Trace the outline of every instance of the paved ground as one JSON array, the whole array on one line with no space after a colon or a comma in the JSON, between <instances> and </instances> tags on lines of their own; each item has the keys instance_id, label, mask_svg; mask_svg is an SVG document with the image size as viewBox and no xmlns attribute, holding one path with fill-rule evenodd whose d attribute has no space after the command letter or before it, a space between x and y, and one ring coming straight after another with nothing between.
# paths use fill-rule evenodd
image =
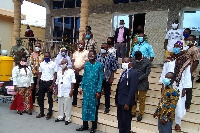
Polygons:
<instances>
[{"instance_id":1,"label":"paved ground","mask_svg":"<svg viewBox=\"0 0 200 133\"><path fill-rule=\"evenodd\" d=\"M32 114L31 116L25 113L22 115L17 114L16 111L10 111L9 108L10 105L9 104L0 102L0 133L41 133L89 133L89 129L88 131L78 132L74 130L79 127L81 126L79 125L74 124L70 123L69 125L64 125L64 122L62 122L54 123L55 119L53 118L47 121L45 118L35 119L36 113L33 112L33 116ZM99 131L95 133L101 133Z\"/></svg>"}]
</instances>

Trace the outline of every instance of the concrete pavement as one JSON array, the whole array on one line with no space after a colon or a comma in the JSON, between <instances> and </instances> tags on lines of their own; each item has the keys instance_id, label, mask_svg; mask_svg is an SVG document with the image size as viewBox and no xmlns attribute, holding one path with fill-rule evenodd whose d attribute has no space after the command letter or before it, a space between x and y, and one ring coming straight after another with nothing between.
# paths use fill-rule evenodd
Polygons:
<instances>
[{"instance_id":1,"label":"concrete pavement","mask_svg":"<svg viewBox=\"0 0 200 133\"><path fill-rule=\"evenodd\" d=\"M91 132L89 130L80 132L74 131L77 130L75 129L80 127L80 125L78 125L71 123L69 125L65 125L64 122L64 121L56 123L54 118L49 119L51 120L46 120L45 117L41 118L35 118L37 113L33 112L33 115L29 115L26 113L25 113L22 115L17 114L16 111L11 111L9 110L10 104L0 102L0 133L42 133L87 133ZM103 133L98 131L97 131L96 133Z\"/></svg>"}]
</instances>

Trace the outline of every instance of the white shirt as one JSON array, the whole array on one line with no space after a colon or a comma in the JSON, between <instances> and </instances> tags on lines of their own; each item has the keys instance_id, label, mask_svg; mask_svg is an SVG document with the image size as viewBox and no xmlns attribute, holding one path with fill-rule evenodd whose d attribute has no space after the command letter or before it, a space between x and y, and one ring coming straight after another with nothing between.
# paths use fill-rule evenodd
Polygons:
<instances>
[{"instance_id":1,"label":"white shirt","mask_svg":"<svg viewBox=\"0 0 200 133\"><path fill-rule=\"evenodd\" d=\"M29 66L26 68L27 72L28 73L26 73L24 68L19 69L19 66L15 66L12 70L12 73L13 85L16 85L18 87L30 87L32 82L33 83L34 83L33 80L33 76L32 71L30 66Z\"/></svg>"},{"instance_id":2,"label":"white shirt","mask_svg":"<svg viewBox=\"0 0 200 133\"><path fill-rule=\"evenodd\" d=\"M62 70L59 70L57 73L57 78L56 83L58 86L58 95L56 96L61 97L68 97L68 98L70 97L69 94L71 90L71 83L76 83L75 74L73 70L71 69L67 69L69 70L65 70L64 74L62 74Z\"/></svg>"},{"instance_id":3,"label":"white shirt","mask_svg":"<svg viewBox=\"0 0 200 133\"><path fill-rule=\"evenodd\" d=\"M54 73L57 72L57 66L55 62L51 61L47 63L48 62L43 61L43 63L42 61L39 68L39 72L43 73L41 74L41 78L40 79L44 81L49 81L54 79Z\"/></svg>"},{"instance_id":4,"label":"white shirt","mask_svg":"<svg viewBox=\"0 0 200 133\"><path fill-rule=\"evenodd\" d=\"M167 49L169 52L173 52L173 49L174 45L177 41L181 41L183 38L183 31L181 29L173 30L175 29L170 29L167 33L165 39L168 39Z\"/></svg>"}]
</instances>

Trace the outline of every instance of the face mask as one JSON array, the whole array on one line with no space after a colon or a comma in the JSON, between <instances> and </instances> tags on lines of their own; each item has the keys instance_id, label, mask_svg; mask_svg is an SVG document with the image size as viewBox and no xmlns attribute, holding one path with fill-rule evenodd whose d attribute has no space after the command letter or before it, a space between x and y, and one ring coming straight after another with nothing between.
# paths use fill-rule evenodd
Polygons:
<instances>
[{"instance_id":1,"label":"face mask","mask_svg":"<svg viewBox=\"0 0 200 133\"><path fill-rule=\"evenodd\" d=\"M81 44L79 44L79 49L82 49L83 47L83 45Z\"/></svg>"},{"instance_id":2,"label":"face mask","mask_svg":"<svg viewBox=\"0 0 200 133\"><path fill-rule=\"evenodd\" d=\"M178 24L174 23L173 22L172 27L173 29L177 29L178 28Z\"/></svg>"},{"instance_id":3,"label":"face mask","mask_svg":"<svg viewBox=\"0 0 200 133\"><path fill-rule=\"evenodd\" d=\"M62 52L61 55L64 56L67 54L64 52Z\"/></svg>"},{"instance_id":4,"label":"face mask","mask_svg":"<svg viewBox=\"0 0 200 133\"><path fill-rule=\"evenodd\" d=\"M27 62L21 61L20 62L21 67L22 66L26 66Z\"/></svg>"},{"instance_id":5,"label":"face mask","mask_svg":"<svg viewBox=\"0 0 200 133\"><path fill-rule=\"evenodd\" d=\"M67 64L64 64L60 66L63 70L64 69L67 67Z\"/></svg>"},{"instance_id":6,"label":"face mask","mask_svg":"<svg viewBox=\"0 0 200 133\"><path fill-rule=\"evenodd\" d=\"M122 63L122 69L127 70L125 69L129 69L128 68L129 63Z\"/></svg>"},{"instance_id":7,"label":"face mask","mask_svg":"<svg viewBox=\"0 0 200 133\"><path fill-rule=\"evenodd\" d=\"M41 48L37 47L35 47L35 51L37 52L41 50Z\"/></svg>"},{"instance_id":8,"label":"face mask","mask_svg":"<svg viewBox=\"0 0 200 133\"><path fill-rule=\"evenodd\" d=\"M103 49L101 49L101 54L103 54L107 53L107 50Z\"/></svg>"},{"instance_id":9,"label":"face mask","mask_svg":"<svg viewBox=\"0 0 200 133\"><path fill-rule=\"evenodd\" d=\"M123 23L121 26L120 24L120 28L123 28L124 27Z\"/></svg>"},{"instance_id":10,"label":"face mask","mask_svg":"<svg viewBox=\"0 0 200 133\"><path fill-rule=\"evenodd\" d=\"M191 46L189 45L193 45L193 42L191 41L186 41L186 45Z\"/></svg>"},{"instance_id":11,"label":"face mask","mask_svg":"<svg viewBox=\"0 0 200 133\"><path fill-rule=\"evenodd\" d=\"M108 46L109 45L113 45L113 42L111 41L107 41Z\"/></svg>"},{"instance_id":12,"label":"face mask","mask_svg":"<svg viewBox=\"0 0 200 133\"><path fill-rule=\"evenodd\" d=\"M171 81L169 78L164 78L163 80L163 84L167 86L170 85Z\"/></svg>"},{"instance_id":13,"label":"face mask","mask_svg":"<svg viewBox=\"0 0 200 133\"><path fill-rule=\"evenodd\" d=\"M87 34L85 37L85 38L89 39L90 37L91 36Z\"/></svg>"},{"instance_id":14,"label":"face mask","mask_svg":"<svg viewBox=\"0 0 200 133\"><path fill-rule=\"evenodd\" d=\"M46 63L50 62L50 58L48 57L49 58L44 58L45 62L48 62Z\"/></svg>"},{"instance_id":15,"label":"face mask","mask_svg":"<svg viewBox=\"0 0 200 133\"><path fill-rule=\"evenodd\" d=\"M94 62L95 60L95 58L89 58L89 62Z\"/></svg>"},{"instance_id":16,"label":"face mask","mask_svg":"<svg viewBox=\"0 0 200 133\"><path fill-rule=\"evenodd\" d=\"M179 49L181 48L178 48L174 47L173 50L174 55L175 54L179 54L181 50Z\"/></svg>"},{"instance_id":17,"label":"face mask","mask_svg":"<svg viewBox=\"0 0 200 133\"><path fill-rule=\"evenodd\" d=\"M137 38L140 43L143 42L143 37L137 37Z\"/></svg>"},{"instance_id":18,"label":"face mask","mask_svg":"<svg viewBox=\"0 0 200 133\"><path fill-rule=\"evenodd\" d=\"M188 38L190 35L191 34L187 34L183 33L184 38Z\"/></svg>"}]
</instances>

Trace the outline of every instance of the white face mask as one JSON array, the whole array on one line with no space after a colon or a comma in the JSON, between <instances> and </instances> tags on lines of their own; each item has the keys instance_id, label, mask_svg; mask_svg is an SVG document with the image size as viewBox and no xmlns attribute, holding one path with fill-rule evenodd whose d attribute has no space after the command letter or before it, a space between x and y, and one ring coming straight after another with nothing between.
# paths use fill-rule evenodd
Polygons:
<instances>
[{"instance_id":1,"label":"white face mask","mask_svg":"<svg viewBox=\"0 0 200 133\"><path fill-rule=\"evenodd\" d=\"M108 52L104 49L101 49L101 54L104 54Z\"/></svg>"},{"instance_id":2,"label":"white face mask","mask_svg":"<svg viewBox=\"0 0 200 133\"><path fill-rule=\"evenodd\" d=\"M129 63L122 63L122 69L127 70L125 69L129 69L128 68Z\"/></svg>"},{"instance_id":3,"label":"white face mask","mask_svg":"<svg viewBox=\"0 0 200 133\"><path fill-rule=\"evenodd\" d=\"M64 69L67 67L67 64L64 64L60 66L63 70Z\"/></svg>"},{"instance_id":4,"label":"white face mask","mask_svg":"<svg viewBox=\"0 0 200 133\"><path fill-rule=\"evenodd\" d=\"M41 50L41 48L37 47L35 47L35 51L37 52Z\"/></svg>"},{"instance_id":5,"label":"white face mask","mask_svg":"<svg viewBox=\"0 0 200 133\"><path fill-rule=\"evenodd\" d=\"M63 56L67 54L64 52L61 53L62 57Z\"/></svg>"},{"instance_id":6,"label":"white face mask","mask_svg":"<svg viewBox=\"0 0 200 133\"><path fill-rule=\"evenodd\" d=\"M178 28L178 24L174 23L173 22L172 27L173 29L177 29Z\"/></svg>"},{"instance_id":7,"label":"white face mask","mask_svg":"<svg viewBox=\"0 0 200 133\"><path fill-rule=\"evenodd\" d=\"M124 24L123 24L119 26L121 27L120 28L124 27Z\"/></svg>"}]
</instances>

